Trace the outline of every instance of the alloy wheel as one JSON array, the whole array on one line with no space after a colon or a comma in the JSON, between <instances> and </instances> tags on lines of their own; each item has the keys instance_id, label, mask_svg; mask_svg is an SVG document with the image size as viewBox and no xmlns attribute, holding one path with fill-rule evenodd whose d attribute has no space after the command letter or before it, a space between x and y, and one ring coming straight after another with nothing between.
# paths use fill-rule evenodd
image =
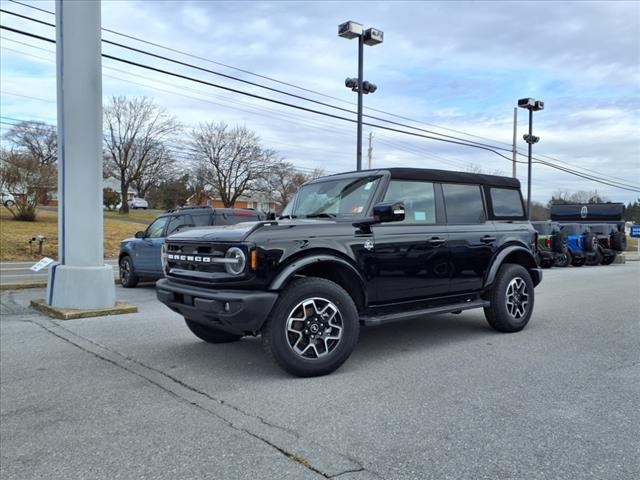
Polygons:
<instances>
[{"instance_id":1,"label":"alloy wheel","mask_svg":"<svg viewBox=\"0 0 640 480\"><path fill-rule=\"evenodd\" d=\"M303 300L294 307L287 318L286 327L286 334L289 346L296 354L306 359L314 360L324 357L334 351L342 339L343 327L343 321L339 310L333 302L323 298L315 297Z\"/></svg>"},{"instance_id":2,"label":"alloy wheel","mask_svg":"<svg viewBox=\"0 0 640 480\"><path fill-rule=\"evenodd\" d=\"M514 277L509 283L507 287L505 302L506 308L509 315L518 320L525 316L529 302L529 296L526 283L521 277Z\"/></svg>"}]
</instances>

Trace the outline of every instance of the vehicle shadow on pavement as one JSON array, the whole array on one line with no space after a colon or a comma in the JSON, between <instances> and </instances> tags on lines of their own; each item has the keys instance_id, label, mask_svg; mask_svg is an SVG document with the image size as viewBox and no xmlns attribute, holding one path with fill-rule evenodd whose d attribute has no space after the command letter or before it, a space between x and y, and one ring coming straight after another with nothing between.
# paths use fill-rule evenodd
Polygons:
<instances>
[{"instance_id":1,"label":"vehicle shadow on pavement","mask_svg":"<svg viewBox=\"0 0 640 480\"><path fill-rule=\"evenodd\" d=\"M361 327L359 342L351 358L357 360L357 364L350 360L338 371L334 375L359 369L366 364L368 369L377 362L387 362L390 358L452 345L458 343L477 342L479 337L493 338L496 334L488 325L481 314L471 315L467 313L462 315L445 314L432 316L375 327ZM219 380L223 382L241 377L243 382L255 381L261 383L278 378L293 378L284 372L265 354L259 337L245 337L238 342L225 344L208 344L195 338L185 337L184 341L164 346L163 353L166 357L180 359L180 366L171 366L165 373L188 371L188 375L209 377L213 374L220 374Z\"/></svg>"}]
</instances>

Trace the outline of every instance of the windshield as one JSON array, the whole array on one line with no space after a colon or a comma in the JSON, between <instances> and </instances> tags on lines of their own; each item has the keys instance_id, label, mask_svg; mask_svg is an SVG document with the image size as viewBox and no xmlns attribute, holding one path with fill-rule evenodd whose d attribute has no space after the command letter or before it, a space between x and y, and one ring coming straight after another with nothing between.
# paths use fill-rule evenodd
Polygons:
<instances>
[{"instance_id":1,"label":"windshield","mask_svg":"<svg viewBox=\"0 0 640 480\"><path fill-rule=\"evenodd\" d=\"M322 181L302 186L295 196L283 211L281 217L306 218L350 218L362 215L377 184L380 177L360 177L358 178L347 178Z\"/></svg>"}]
</instances>

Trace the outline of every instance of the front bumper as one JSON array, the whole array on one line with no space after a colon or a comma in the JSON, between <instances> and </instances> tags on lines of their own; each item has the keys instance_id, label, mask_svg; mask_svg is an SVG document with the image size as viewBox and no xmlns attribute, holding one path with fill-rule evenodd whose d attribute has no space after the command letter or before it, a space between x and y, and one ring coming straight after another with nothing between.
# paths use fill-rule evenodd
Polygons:
<instances>
[{"instance_id":1,"label":"front bumper","mask_svg":"<svg viewBox=\"0 0 640 480\"><path fill-rule=\"evenodd\" d=\"M276 292L255 291L247 290L212 290L179 284L168 279L161 279L156 284L157 298L171 309L192 321L227 332L235 334L258 333L272 309L278 297Z\"/></svg>"}]
</instances>

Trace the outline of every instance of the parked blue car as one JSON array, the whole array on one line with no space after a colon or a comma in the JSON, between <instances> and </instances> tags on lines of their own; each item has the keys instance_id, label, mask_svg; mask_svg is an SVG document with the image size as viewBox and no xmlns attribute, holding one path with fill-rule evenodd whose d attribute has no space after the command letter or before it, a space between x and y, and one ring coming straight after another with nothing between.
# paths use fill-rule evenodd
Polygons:
<instances>
[{"instance_id":1,"label":"parked blue car","mask_svg":"<svg viewBox=\"0 0 640 480\"><path fill-rule=\"evenodd\" d=\"M560 224L561 232L566 236L568 252L572 265L578 267L583 265L588 262L591 263L596 256L598 249L598 241L595 235L591 234L587 226L576 223L567 223L565 224Z\"/></svg>"},{"instance_id":2,"label":"parked blue car","mask_svg":"<svg viewBox=\"0 0 640 480\"><path fill-rule=\"evenodd\" d=\"M137 232L134 237L123 240L120 247L119 262L120 284L126 288L134 288L141 279L155 280L163 277L161 262L161 249L166 236L183 229L197 227L227 225L245 222L265 220L267 215L253 210L224 208L216 209L208 207L187 207L168 211L160 215L148 226L146 230Z\"/></svg>"}]
</instances>

